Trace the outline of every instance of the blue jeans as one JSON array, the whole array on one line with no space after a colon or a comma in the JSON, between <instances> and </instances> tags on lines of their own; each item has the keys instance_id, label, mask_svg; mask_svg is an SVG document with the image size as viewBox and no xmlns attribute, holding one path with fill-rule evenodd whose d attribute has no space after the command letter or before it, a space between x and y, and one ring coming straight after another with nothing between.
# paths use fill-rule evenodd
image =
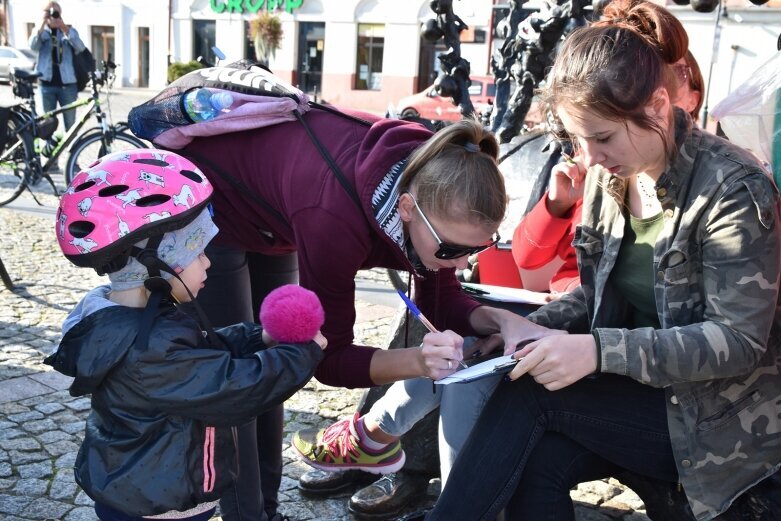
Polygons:
<instances>
[{"instance_id":1,"label":"blue jeans","mask_svg":"<svg viewBox=\"0 0 781 521\"><path fill-rule=\"evenodd\" d=\"M485 404L501 380L501 376L482 379L464 384L436 385L436 393L432 392L432 381L427 378L417 378L396 382L387 391L372 407L367 416L376 422L383 432L396 436L400 436L410 430L414 424L422 419L430 412L440 406L439 429L439 454L442 484L445 484L456 456L467 439Z\"/></svg>"},{"instance_id":2,"label":"blue jeans","mask_svg":"<svg viewBox=\"0 0 781 521\"><path fill-rule=\"evenodd\" d=\"M559 391L549 392L527 375L514 382L501 383L489 400L454 465L447 484L427 520L492 520L506 507L507 519L575 520L568 489L576 483L607 476L619 469L625 469L651 478L674 482L678 480L668 429L664 390L650 387L623 376L603 374L583 379Z\"/></svg>"},{"instance_id":3,"label":"blue jeans","mask_svg":"<svg viewBox=\"0 0 781 521\"><path fill-rule=\"evenodd\" d=\"M46 113L55 110L58 105L62 107L77 100L78 93L76 83L60 86L48 86L41 84L40 89L43 109ZM75 109L65 111L62 115L64 126L66 132L74 124L76 115Z\"/></svg>"}]
</instances>

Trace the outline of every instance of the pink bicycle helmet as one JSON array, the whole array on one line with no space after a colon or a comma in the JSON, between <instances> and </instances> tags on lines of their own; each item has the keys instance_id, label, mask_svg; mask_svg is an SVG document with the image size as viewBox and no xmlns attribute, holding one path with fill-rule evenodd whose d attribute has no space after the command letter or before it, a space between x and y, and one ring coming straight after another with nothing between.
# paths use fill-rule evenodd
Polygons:
<instances>
[{"instance_id":1,"label":"pink bicycle helmet","mask_svg":"<svg viewBox=\"0 0 781 521\"><path fill-rule=\"evenodd\" d=\"M76 266L93 268L102 274L121 268L135 243L183 227L198 216L208 203L213 190L212 186L201 171L189 160L171 152L151 149L140 149L114 153L104 156L76 175L61 198L57 214L56 235L62 252Z\"/></svg>"}]
</instances>

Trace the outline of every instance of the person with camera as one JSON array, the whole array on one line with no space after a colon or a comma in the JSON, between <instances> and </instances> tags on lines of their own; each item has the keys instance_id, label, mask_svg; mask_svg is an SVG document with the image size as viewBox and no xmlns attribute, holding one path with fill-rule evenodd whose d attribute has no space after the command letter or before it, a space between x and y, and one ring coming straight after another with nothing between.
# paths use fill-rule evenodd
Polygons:
<instances>
[{"instance_id":1,"label":"person with camera","mask_svg":"<svg viewBox=\"0 0 781 521\"><path fill-rule=\"evenodd\" d=\"M75 29L66 25L62 17L62 9L57 2L47 2L43 10L43 18L39 30L30 37L29 46L32 50L37 52L37 71L42 74L39 80L41 98L44 111L48 112L56 109L58 104L62 107L76 100L78 93L74 63L74 56L83 51L85 46ZM63 113L63 122L66 131L75 123L75 110L68 110Z\"/></svg>"}]
</instances>

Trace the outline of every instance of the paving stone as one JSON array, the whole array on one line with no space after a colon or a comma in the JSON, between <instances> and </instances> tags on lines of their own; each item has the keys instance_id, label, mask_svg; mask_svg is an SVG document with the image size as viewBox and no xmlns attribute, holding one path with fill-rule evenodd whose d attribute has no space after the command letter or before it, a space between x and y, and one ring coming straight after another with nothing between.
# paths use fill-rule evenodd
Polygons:
<instances>
[{"instance_id":1,"label":"paving stone","mask_svg":"<svg viewBox=\"0 0 781 521\"><path fill-rule=\"evenodd\" d=\"M7 428L9 429L0 430L0 440L4 440L13 439L22 436L28 435L22 430L14 428Z\"/></svg>"},{"instance_id":2,"label":"paving stone","mask_svg":"<svg viewBox=\"0 0 781 521\"><path fill-rule=\"evenodd\" d=\"M63 410L66 408L59 403L53 402L46 402L48 403L43 403L39 405L35 406L35 409L40 412L47 416Z\"/></svg>"},{"instance_id":3,"label":"paving stone","mask_svg":"<svg viewBox=\"0 0 781 521\"><path fill-rule=\"evenodd\" d=\"M34 520L56 519L60 519L69 511L74 507L66 503L55 501L45 498L40 498L33 501L25 507L23 514Z\"/></svg>"},{"instance_id":4,"label":"paving stone","mask_svg":"<svg viewBox=\"0 0 781 521\"><path fill-rule=\"evenodd\" d=\"M55 462L55 466L57 469L74 468L77 455L77 451L67 453L59 457Z\"/></svg>"},{"instance_id":5,"label":"paving stone","mask_svg":"<svg viewBox=\"0 0 781 521\"><path fill-rule=\"evenodd\" d=\"M98 517L96 516L93 508L87 507L76 507L65 516L64 521L97 521Z\"/></svg>"},{"instance_id":6,"label":"paving stone","mask_svg":"<svg viewBox=\"0 0 781 521\"><path fill-rule=\"evenodd\" d=\"M14 377L0 381L0 402L8 402L15 401L32 396L35 396L51 390L52 389L32 379L27 376L13 375Z\"/></svg>"},{"instance_id":7,"label":"paving stone","mask_svg":"<svg viewBox=\"0 0 781 521\"><path fill-rule=\"evenodd\" d=\"M54 430L58 427L56 423L52 420L47 418L48 419L37 420L28 422L21 424L22 428L29 432L36 434L41 432Z\"/></svg>"},{"instance_id":8,"label":"paving stone","mask_svg":"<svg viewBox=\"0 0 781 521\"><path fill-rule=\"evenodd\" d=\"M37 479L20 479L14 488L14 491L17 495L29 497L39 497L45 495L48 488L48 481Z\"/></svg>"},{"instance_id":9,"label":"paving stone","mask_svg":"<svg viewBox=\"0 0 781 521\"><path fill-rule=\"evenodd\" d=\"M74 379L53 370L48 370L48 371L32 375L29 377L42 384L56 390L68 389Z\"/></svg>"},{"instance_id":10,"label":"paving stone","mask_svg":"<svg viewBox=\"0 0 781 521\"><path fill-rule=\"evenodd\" d=\"M13 472L13 469L10 463L2 462L4 463L0 463L0 477L6 478L12 476Z\"/></svg>"},{"instance_id":11,"label":"paving stone","mask_svg":"<svg viewBox=\"0 0 781 521\"><path fill-rule=\"evenodd\" d=\"M0 441L0 447L6 450L30 451L41 448L41 444L33 438L23 437Z\"/></svg>"},{"instance_id":12,"label":"paving stone","mask_svg":"<svg viewBox=\"0 0 781 521\"><path fill-rule=\"evenodd\" d=\"M37 438L41 443L46 444L73 439L73 435L60 430L53 430L55 431L44 432L37 436Z\"/></svg>"},{"instance_id":13,"label":"paving stone","mask_svg":"<svg viewBox=\"0 0 781 521\"><path fill-rule=\"evenodd\" d=\"M13 465L17 466L49 459L49 455L42 451L27 452L25 451L9 451L10 460Z\"/></svg>"},{"instance_id":14,"label":"paving stone","mask_svg":"<svg viewBox=\"0 0 781 521\"><path fill-rule=\"evenodd\" d=\"M71 434L84 431L85 425L85 421L76 421L78 422L73 422L59 425L59 428L64 431Z\"/></svg>"},{"instance_id":15,"label":"paving stone","mask_svg":"<svg viewBox=\"0 0 781 521\"><path fill-rule=\"evenodd\" d=\"M76 505L85 506L93 506L94 502L82 489L77 495L75 502Z\"/></svg>"},{"instance_id":16,"label":"paving stone","mask_svg":"<svg viewBox=\"0 0 781 521\"><path fill-rule=\"evenodd\" d=\"M51 455L56 457L76 451L79 449L79 444L73 442L69 440L65 440L45 445L45 450Z\"/></svg>"},{"instance_id":17,"label":"paving stone","mask_svg":"<svg viewBox=\"0 0 781 521\"><path fill-rule=\"evenodd\" d=\"M32 502L32 498L29 498L4 494L0 494L0 512L8 514L22 514L27 506Z\"/></svg>"},{"instance_id":18,"label":"paving stone","mask_svg":"<svg viewBox=\"0 0 781 521\"><path fill-rule=\"evenodd\" d=\"M91 407L91 402L89 398L81 398L65 403L66 407L67 407L73 410L80 411L88 411Z\"/></svg>"},{"instance_id":19,"label":"paving stone","mask_svg":"<svg viewBox=\"0 0 781 521\"><path fill-rule=\"evenodd\" d=\"M37 420L44 418L44 414L38 411L30 410L29 409L24 412L13 414L8 415L9 420L17 423L21 423L30 421Z\"/></svg>"},{"instance_id":20,"label":"paving stone","mask_svg":"<svg viewBox=\"0 0 781 521\"><path fill-rule=\"evenodd\" d=\"M44 478L52 475L52 465L50 461L43 461L26 465L21 465L17 467L17 471L22 478Z\"/></svg>"},{"instance_id":21,"label":"paving stone","mask_svg":"<svg viewBox=\"0 0 781 521\"><path fill-rule=\"evenodd\" d=\"M73 470L71 469L61 469L56 474L52 481L49 493L49 498L62 500L67 499L73 499L80 490L78 486L75 482Z\"/></svg>"}]
</instances>

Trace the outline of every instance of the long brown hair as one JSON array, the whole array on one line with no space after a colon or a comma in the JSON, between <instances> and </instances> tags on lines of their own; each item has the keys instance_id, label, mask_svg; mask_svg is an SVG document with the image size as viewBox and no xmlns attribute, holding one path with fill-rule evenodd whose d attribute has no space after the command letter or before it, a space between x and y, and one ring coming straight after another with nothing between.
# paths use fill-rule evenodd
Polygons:
<instances>
[{"instance_id":1,"label":"long brown hair","mask_svg":"<svg viewBox=\"0 0 781 521\"><path fill-rule=\"evenodd\" d=\"M495 136L474 119L465 119L448 126L440 131L413 152L402 176L399 186L400 194L414 188L418 204L439 216L487 225L498 225L504 217L507 205L507 196L503 177L497 165L499 146Z\"/></svg>"},{"instance_id":2,"label":"long brown hair","mask_svg":"<svg viewBox=\"0 0 781 521\"><path fill-rule=\"evenodd\" d=\"M610 120L624 123L631 122L641 128L656 132L662 140L668 155L672 153L673 146L669 138L669 128L665 128L645 110L658 88L665 87L669 93L675 84L674 73L648 38L622 23L596 24L573 31L566 39L558 55L541 96L544 108L556 115L556 109L564 104L583 108Z\"/></svg>"}]
</instances>

